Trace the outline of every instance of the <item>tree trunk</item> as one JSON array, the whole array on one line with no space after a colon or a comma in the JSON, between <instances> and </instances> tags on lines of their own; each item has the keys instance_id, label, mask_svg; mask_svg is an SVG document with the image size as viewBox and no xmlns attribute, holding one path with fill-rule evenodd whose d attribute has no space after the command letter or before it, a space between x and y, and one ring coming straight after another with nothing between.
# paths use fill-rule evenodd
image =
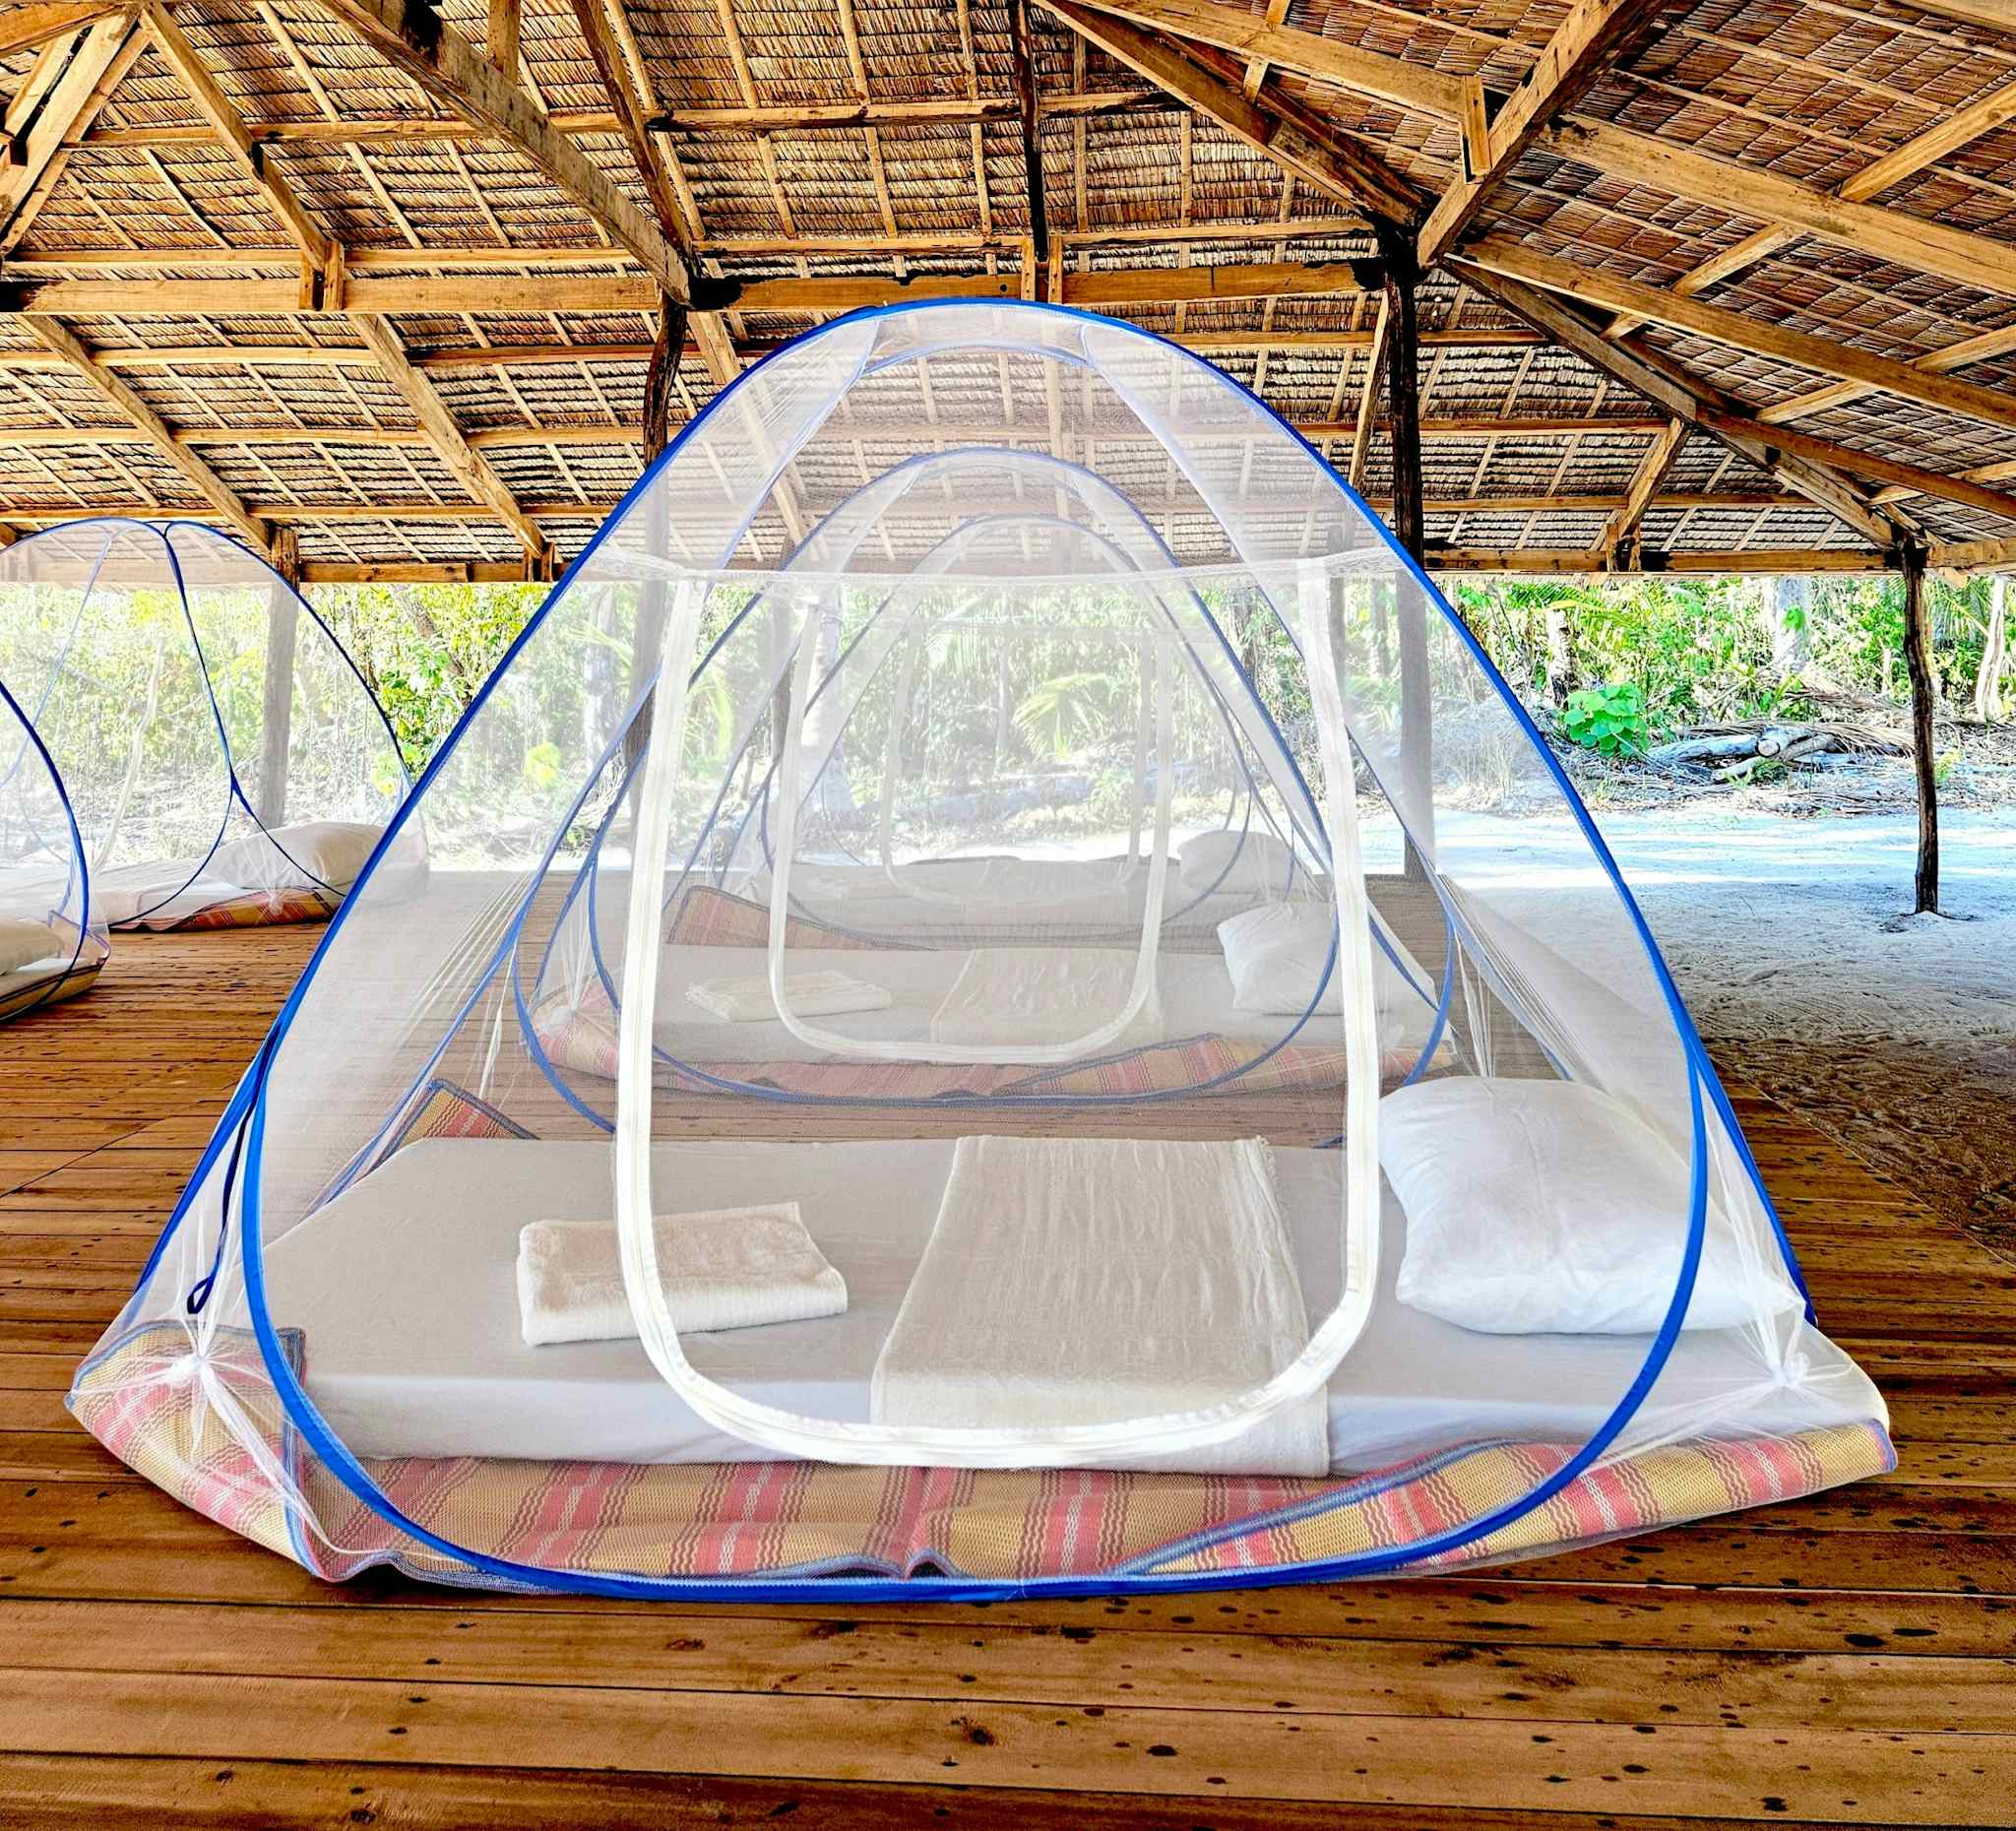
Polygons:
<instances>
[{"instance_id":1,"label":"tree trunk","mask_svg":"<svg viewBox=\"0 0 2016 1831\"><path fill-rule=\"evenodd\" d=\"M1997 722L2005 715L1999 678L2007 661L2007 576L1998 573L1991 580L1988 619L1974 696L1974 716L1984 722Z\"/></svg>"},{"instance_id":2,"label":"tree trunk","mask_svg":"<svg viewBox=\"0 0 2016 1831\"><path fill-rule=\"evenodd\" d=\"M1913 752L1919 802L1919 849L1916 881L1916 913L1938 913L1938 832L1933 725L1936 690L1931 665L1928 618L1924 588L1925 548L1908 543L1904 550L1905 655L1912 692Z\"/></svg>"},{"instance_id":3,"label":"tree trunk","mask_svg":"<svg viewBox=\"0 0 2016 1831\"><path fill-rule=\"evenodd\" d=\"M1808 679L1811 669L1809 621L1812 593L1810 579L1795 576L1781 576L1774 580L1770 632L1773 670L1781 681L1796 678Z\"/></svg>"},{"instance_id":4,"label":"tree trunk","mask_svg":"<svg viewBox=\"0 0 2016 1831\"><path fill-rule=\"evenodd\" d=\"M1566 609L1559 604L1549 604L1544 609L1544 622L1547 687L1550 701L1557 709L1565 707L1568 696L1575 686L1575 665L1571 625Z\"/></svg>"}]
</instances>

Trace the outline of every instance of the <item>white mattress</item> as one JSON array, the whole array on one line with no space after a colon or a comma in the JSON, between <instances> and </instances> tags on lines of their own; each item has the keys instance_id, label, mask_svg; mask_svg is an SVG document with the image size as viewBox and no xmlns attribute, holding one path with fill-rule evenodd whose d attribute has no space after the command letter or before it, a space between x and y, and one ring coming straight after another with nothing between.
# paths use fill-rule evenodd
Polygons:
<instances>
[{"instance_id":1,"label":"white mattress","mask_svg":"<svg viewBox=\"0 0 2016 1831\"><path fill-rule=\"evenodd\" d=\"M708 1425L660 1378L637 1341L526 1348L520 1336L514 1270L519 1228L536 1218L596 1219L612 1213L610 1151L604 1143L432 1140L413 1145L265 1249L271 1312L276 1324L304 1331L306 1389L340 1436L360 1455L458 1455L648 1462L761 1460L770 1454ZM766 1145L724 1140L656 1147L654 1183L693 1210L795 1198L812 1236L849 1284L850 1310L834 1318L681 1338L690 1360L707 1375L769 1404L840 1420L866 1421L871 1373L931 1231L955 1146L950 1140ZM1455 1443L1501 1435L1576 1441L1600 1424L1639 1369L1648 1343L1637 1337L1506 1337L1473 1334L1399 1304L1392 1292L1405 1224L1390 1197L1383 1220L1381 1289L1368 1325L1328 1385L1333 1468L1361 1470ZM1740 1434L1883 1418L1883 1405L1864 1375L1823 1336L1801 1324L1793 1380L1777 1384L1745 1331L1689 1332L1681 1337L1631 1434ZM1340 1153L1283 1149L1276 1169L1312 1328L1334 1304L1339 1279Z\"/></svg>"},{"instance_id":2,"label":"white mattress","mask_svg":"<svg viewBox=\"0 0 2016 1831\"><path fill-rule=\"evenodd\" d=\"M654 1034L658 1047L678 1061L713 1063L850 1060L850 1056L803 1042L780 1021L730 1023L688 999L686 987L705 979L768 975L765 949L678 945L662 950ZM880 1009L820 1018L817 1027L855 1041L915 1042L924 1053L931 1039L933 1017L965 968L969 952L960 949L857 950L791 948L786 961L789 974L832 970L887 989L892 1003ZM1294 1016L1241 1012L1232 1006L1232 986L1221 953L1164 954L1158 959L1158 989L1163 1014L1162 1041L1215 1035L1264 1046L1282 1041L1295 1024ZM1434 1008L1404 980L1389 960L1375 950L1382 1051L1426 1042ZM1343 1045L1342 1017L1318 1013L1297 1030L1292 1042L1300 1046ZM1085 1014L1084 1030L1118 1013L1114 1009ZM1130 1030L1125 1047L1146 1040Z\"/></svg>"}]
</instances>

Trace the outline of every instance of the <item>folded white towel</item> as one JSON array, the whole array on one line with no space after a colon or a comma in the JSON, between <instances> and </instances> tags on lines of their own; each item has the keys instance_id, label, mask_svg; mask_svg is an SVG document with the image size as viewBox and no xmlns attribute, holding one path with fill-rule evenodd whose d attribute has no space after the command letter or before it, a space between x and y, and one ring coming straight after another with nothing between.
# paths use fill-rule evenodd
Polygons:
<instances>
[{"instance_id":1,"label":"folded white towel","mask_svg":"<svg viewBox=\"0 0 2016 1831\"><path fill-rule=\"evenodd\" d=\"M959 976L931 1018L930 1042L943 1044L1049 1045L1072 1042L1117 1018L1130 1000L1137 960L1133 951L1077 947L1053 948L980 948L969 953ZM1152 985L1143 1006L1108 1048L1132 1047L1164 1041L1164 1021L1158 989Z\"/></svg>"},{"instance_id":2,"label":"folded white towel","mask_svg":"<svg viewBox=\"0 0 2016 1831\"><path fill-rule=\"evenodd\" d=\"M893 1003L892 991L834 970L786 975L786 996L793 1016L804 1017L885 1009ZM721 978L697 981L687 988L688 1000L729 1023L775 1022L780 1018L767 975Z\"/></svg>"},{"instance_id":3,"label":"folded white towel","mask_svg":"<svg viewBox=\"0 0 2016 1831\"><path fill-rule=\"evenodd\" d=\"M1200 1409L1241 1398L1294 1360L1309 1341L1305 1307L1275 1182L1272 1150L1264 1139L1226 1142L962 1137L932 1234L871 1376L870 1418L878 1423L914 1426L1040 1426L1102 1423ZM1327 1407L1323 1390L1277 1410L1237 1436L1212 1445L1101 1458L1098 1467L1317 1477L1329 1469Z\"/></svg>"},{"instance_id":4,"label":"folded white towel","mask_svg":"<svg viewBox=\"0 0 2016 1831\"><path fill-rule=\"evenodd\" d=\"M672 1319L680 1331L721 1330L814 1318L845 1312L849 1301L845 1281L820 1252L801 1221L796 1201L661 1217L654 1220L657 1259ZM529 1346L636 1337L637 1331L623 1282L617 1231L613 1223L541 1221L521 1230L517 1277L524 1340Z\"/></svg>"}]
</instances>

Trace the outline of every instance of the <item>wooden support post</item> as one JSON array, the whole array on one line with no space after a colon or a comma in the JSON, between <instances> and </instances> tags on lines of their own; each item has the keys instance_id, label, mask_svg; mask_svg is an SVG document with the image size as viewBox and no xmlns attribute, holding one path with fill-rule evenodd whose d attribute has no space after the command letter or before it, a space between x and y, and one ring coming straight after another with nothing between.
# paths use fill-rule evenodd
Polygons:
<instances>
[{"instance_id":1,"label":"wooden support post","mask_svg":"<svg viewBox=\"0 0 2016 1831\"><path fill-rule=\"evenodd\" d=\"M1420 277L1410 238L1395 232L1381 235L1383 274L1382 313L1387 329L1386 372L1393 479L1391 527L1402 547L1419 564L1425 554L1424 498L1421 450L1417 287ZM1407 875L1425 880L1428 866L1415 844L1433 849L1432 706L1425 598L1396 580L1396 604L1401 663L1401 775L1413 807L1406 810L1413 833L1404 851Z\"/></svg>"},{"instance_id":2,"label":"wooden support post","mask_svg":"<svg viewBox=\"0 0 2016 1831\"><path fill-rule=\"evenodd\" d=\"M658 328L645 380L642 434L646 471L665 452L672 440L676 374L683 353L688 326L688 310L668 295L662 297ZM642 765L652 730L652 705L649 695L656 680L664 636L667 608L663 579L649 576L639 593L632 650L631 693L645 694L622 740L626 771L641 790ZM648 490L644 504L653 557L665 557L670 505L664 489Z\"/></svg>"},{"instance_id":3,"label":"wooden support post","mask_svg":"<svg viewBox=\"0 0 2016 1831\"><path fill-rule=\"evenodd\" d=\"M277 529L273 537L271 561L286 588L270 587L268 639L264 666L259 771L256 814L269 830L285 822L290 750L294 666L298 630L301 562L297 536L292 529Z\"/></svg>"},{"instance_id":4,"label":"wooden support post","mask_svg":"<svg viewBox=\"0 0 2016 1831\"><path fill-rule=\"evenodd\" d=\"M1036 79L1031 48L1031 31L1027 0L1011 0L1010 11L1012 66L1021 126L1031 241L1037 263L1046 263L1049 257L1049 236L1044 196Z\"/></svg>"},{"instance_id":5,"label":"wooden support post","mask_svg":"<svg viewBox=\"0 0 2016 1831\"><path fill-rule=\"evenodd\" d=\"M1905 605L1905 654L1912 697L1913 755L1919 805L1919 847L1916 879L1915 913L1939 913L1938 881L1939 859L1933 723L1937 690L1931 664L1929 618L1924 590L1927 549L1918 542L1905 542L1902 554Z\"/></svg>"}]
</instances>

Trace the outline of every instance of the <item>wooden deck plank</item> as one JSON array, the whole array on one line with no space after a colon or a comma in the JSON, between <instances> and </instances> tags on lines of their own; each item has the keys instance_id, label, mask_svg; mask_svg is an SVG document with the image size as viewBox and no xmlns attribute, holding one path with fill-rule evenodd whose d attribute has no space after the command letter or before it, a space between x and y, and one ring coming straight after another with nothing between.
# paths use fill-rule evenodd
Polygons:
<instances>
[{"instance_id":1,"label":"wooden deck plank","mask_svg":"<svg viewBox=\"0 0 2016 1831\"><path fill-rule=\"evenodd\" d=\"M1887 1480L1493 1572L1404 1582L967 1608L660 1605L428 1590L381 1572L336 1587L188 1512L117 1465L62 1412L69 1368L117 1307L315 931L136 939L88 999L0 1030L0 1823L21 1829L366 1824L693 1827L785 1818L797 1825L1118 1828L1312 1831L1316 1826L1652 1831L1656 1824L2006 1823L2016 1765L2016 1275L1790 1112L1741 1084L1731 1090L1830 1329L1891 1394L1902 1467Z\"/></svg>"}]
</instances>

